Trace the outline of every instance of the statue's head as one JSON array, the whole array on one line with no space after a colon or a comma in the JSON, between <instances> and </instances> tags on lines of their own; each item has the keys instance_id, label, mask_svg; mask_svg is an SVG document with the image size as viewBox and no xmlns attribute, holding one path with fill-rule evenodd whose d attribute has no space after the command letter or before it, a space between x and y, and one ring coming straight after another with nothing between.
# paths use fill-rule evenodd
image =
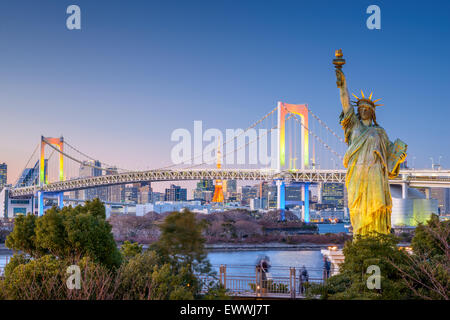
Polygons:
<instances>
[{"instance_id":1,"label":"statue's head","mask_svg":"<svg viewBox=\"0 0 450 320\"><path fill-rule=\"evenodd\" d=\"M365 98L365 97L362 90L361 89L362 98L358 98L354 93L353 96L358 100L353 102L356 104L358 110L357 115L360 120L369 120L378 126L377 122L376 121L376 106L381 106L381 104L376 104L374 103L382 99L378 99L374 101L372 101L372 92L369 97L370 98Z\"/></svg>"}]
</instances>

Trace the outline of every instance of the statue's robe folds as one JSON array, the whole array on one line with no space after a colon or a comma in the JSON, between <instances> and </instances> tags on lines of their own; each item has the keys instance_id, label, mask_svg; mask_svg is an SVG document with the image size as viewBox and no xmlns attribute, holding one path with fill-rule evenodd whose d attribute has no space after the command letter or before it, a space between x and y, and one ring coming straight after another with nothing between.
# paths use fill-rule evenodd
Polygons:
<instances>
[{"instance_id":1,"label":"statue's robe folds","mask_svg":"<svg viewBox=\"0 0 450 320\"><path fill-rule=\"evenodd\" d=\"M365 235L374 231L386 234L390 233L391 225L392 200L389 185L389 174L387 166L388 151L391 144L384 129L378 126L365 126L358 118L355 114L354 109L350 108L346 113L341 113L341 121L345 134L345 140L348 145L348 149L345 155L343 163L347 169L346 182L346 186L348 194L348 204L353 233L359 235ZM394 177L399 172L393 172Z\"/></svg>"}]
</instances>

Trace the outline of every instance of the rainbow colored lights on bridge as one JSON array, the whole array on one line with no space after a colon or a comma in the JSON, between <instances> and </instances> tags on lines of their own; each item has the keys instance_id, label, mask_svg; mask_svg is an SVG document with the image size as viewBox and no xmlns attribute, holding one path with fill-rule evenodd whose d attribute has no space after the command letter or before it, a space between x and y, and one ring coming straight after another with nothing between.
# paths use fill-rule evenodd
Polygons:
<instances>
[{"instance_id":1,"label":"rainbow colored lights on bridge","mask_svg":"<svg viewBox=\"0 0 450 320\"><path fill-rule=\"evenodd\" d=\"M309 164L309 145L308 122L308 110L306 104L297 105L278 102L278 116L279 138L279 157L280 170L285 164L286 153L285 148L285 128L286 116L290 113L300 116L302 125L301 134L301 147L303 155L302 169L308 168Z\"/></svg>"}]
</instances>

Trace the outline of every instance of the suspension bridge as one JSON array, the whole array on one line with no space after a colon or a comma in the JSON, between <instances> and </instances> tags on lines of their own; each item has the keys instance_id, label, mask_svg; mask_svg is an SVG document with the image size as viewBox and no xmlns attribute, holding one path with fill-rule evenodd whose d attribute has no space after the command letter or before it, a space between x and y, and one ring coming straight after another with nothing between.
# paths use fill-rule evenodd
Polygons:
<instances>
[{"instance_id":1,"label":"suspension bridge","mask_svg":"<svg viewBox=\"0 0 450 320\"><path fill-rule=\"evenodd\" d=\"M306 104L290 104L279 102L277 106L244 130L237 131L230 139L226 139L220 146L225 152L222 156L229 159L239 153L251 156L257 154L266 160L261 164L242 165L230 164L228 168L214 168L215 162L202 161L206 158L203 150L182 162L150 170L131 170L103 162L79 150L62 137L58 138L42 137L28 160L22 173L11 187L4 189L1 194L0 209L8 211L7 207L27 200L32 211L42 216L46 209L44 200L49 197L56 197L61 208L65 202L64 193L85 189L146 182L202 180L213 180L274 181L277 186L277 208L284 212L285 206L285 184L294 182L302 184L304 221L309 222L309 188L311 184L331 183L345 183L346 170L342 166L343 157L347 147L343 138L318 117ZM390 180L391 184L401 184L403 196L407 197L407 188L450 187L450 170L417 170L404 167L397 178ZM81 175L81 168L90 168L91 175ZM36 161L33 167L28 166ZM263 143L269 141L268 146Z\"/></svg>"}]
</instances>

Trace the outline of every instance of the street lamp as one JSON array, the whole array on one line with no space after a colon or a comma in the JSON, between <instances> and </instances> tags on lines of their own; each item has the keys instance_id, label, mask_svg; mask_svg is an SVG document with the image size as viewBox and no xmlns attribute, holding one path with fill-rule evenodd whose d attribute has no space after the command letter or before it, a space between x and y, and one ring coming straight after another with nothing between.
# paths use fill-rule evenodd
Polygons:
<instances>
[{"instance_id":1,"label":"street lamp","mask_svg":"<svg viewBox=\"0 0 450 320\"><path fill-rule=\"evenodd\" d=\"M432 170L434 170L434 161L432 157L428 158L431 160L432 166Z\"/></svg>"}]
</instances>

